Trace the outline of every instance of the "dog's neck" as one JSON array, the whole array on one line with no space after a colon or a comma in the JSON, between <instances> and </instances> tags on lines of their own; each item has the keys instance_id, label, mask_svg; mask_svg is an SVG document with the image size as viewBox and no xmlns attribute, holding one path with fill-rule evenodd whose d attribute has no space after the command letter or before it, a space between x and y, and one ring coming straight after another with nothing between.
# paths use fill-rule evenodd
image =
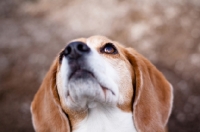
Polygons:
<instances>
[{"instance_id":1,"label":"dog's neck","mask_svg":"<svg viewBox=\"0 0 200 132\"><path fill-rule=\"evenodd\" d=\"M73 126L73 132L136 132L134 125L132 114L131 112L125 112L118 108L118 107L106 108L101 106L97 106L97 107L89 109L88 110L86 115L82 120L75 124L74 125L76 126Z\"/></svg>"}]
</instances>

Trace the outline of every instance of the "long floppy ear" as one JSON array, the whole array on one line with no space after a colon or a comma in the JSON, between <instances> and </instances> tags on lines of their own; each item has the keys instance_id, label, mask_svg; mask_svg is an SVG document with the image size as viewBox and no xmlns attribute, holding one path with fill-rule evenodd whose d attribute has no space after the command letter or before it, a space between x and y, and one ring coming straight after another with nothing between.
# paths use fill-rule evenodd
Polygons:
<instances>
[{"instance_id":1,"label":"long floppy ear","mask_svg":"<svg viewBox=\"0 0 200 132\"><path fill-rule=\"evenodd\" d=\"M49 71L43 81L42 84L39 89L35 96L33 101L31 105L32 120L34 128L37 132L70 132L70 126L67 117L62 110L60 103L56 85L56 77L58 62L57 58L53 63Z\"/></svg>"},{"instance_id":2,"label":"long floppy ear","mask_svg":"<svg viewBox=\"0 0 200 132\"><path fill-rule=\"evenodd\" d=\"M146 59L141 55L139 54L134 50L130 48L127 48L126 56L131 64L135 75L133 82L134 82L134 94L133 113L133 117L136 128L139 132L164 132L165 130L166 125L172 109L173 91L171 84L166 80L162 73L157 70L155 66L154 66Z\"/></svg>"}]
</instances>

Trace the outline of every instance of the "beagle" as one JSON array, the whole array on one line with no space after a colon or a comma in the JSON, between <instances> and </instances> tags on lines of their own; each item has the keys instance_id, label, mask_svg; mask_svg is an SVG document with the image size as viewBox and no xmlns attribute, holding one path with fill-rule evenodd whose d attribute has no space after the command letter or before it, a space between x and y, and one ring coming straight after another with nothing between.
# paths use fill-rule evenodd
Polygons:
<instances>
[{"instance_id":1,"label":"beagle","mask_svg":"<svg viewBox=\"0 0 200 132\"><path fill-rule=\"evenodd\" d=\"M88 38L82 38L71 41L60 53L56 58L37 92L31 105L32 120L34 128L37 132L164 132L166 127L167 122L171 112L173 96L173 90L171 85L165 78L148 60L131 48L126 48L118 43L102 36L93 36Z\"/></svg>"}]
</instances>

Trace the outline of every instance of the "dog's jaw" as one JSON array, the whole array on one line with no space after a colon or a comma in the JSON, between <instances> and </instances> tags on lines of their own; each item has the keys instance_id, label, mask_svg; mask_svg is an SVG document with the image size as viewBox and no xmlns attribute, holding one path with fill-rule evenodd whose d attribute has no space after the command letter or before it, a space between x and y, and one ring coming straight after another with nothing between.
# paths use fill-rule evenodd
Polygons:
<instances>
[{"instance_id":1,"label":"dog's jaw","mask_svg":"<svg viewBox=\"0 0 200 132\"><path fill-rule=\"evenodd\" d=\"M102 59L100 55L94 50L92 50L92 53L86 57L84 61L85 61L84 65L81 66L81 70L77 71L73 74L70 74L69 69L68 60L64 57L59 71L57 74L57 83L59 95L66 97L62 103L62 104L71 109L76 110L82 110L95 107L95 106L99 104L102 105L116 106L118 100L119 90L118 86L116 85L118 81L118 76L114 73L116 73L112 67Z\"/></svg>"}]
</instances>

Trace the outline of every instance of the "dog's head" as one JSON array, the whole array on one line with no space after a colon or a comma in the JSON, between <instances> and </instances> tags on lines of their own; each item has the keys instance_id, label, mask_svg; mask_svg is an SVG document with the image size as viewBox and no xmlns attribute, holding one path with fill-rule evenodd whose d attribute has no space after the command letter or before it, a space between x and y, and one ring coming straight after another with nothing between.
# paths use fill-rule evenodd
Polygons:
<instances>
[{"instance_id":1,"label":"dog's head","mask_svg":"<svg viewBox=\"0 0 200 132\"><path fill-rule=\"evenodd\" d=\"M95 36L88 39L83 39L77 40L70 42L68 46L61 52L60 57L60 65L57 71L57 86L58 92L60 96L62 107L68 109L77 111L86 109L94 107L97 105L103 105L114 106L118 105L131 111L131 107L130 107L133 95L132 76L134 71L132 70L131 65L127 59L126 60L125 52L121 46L115 42L109 40L103 37L99 37Z\"/></svg>"},{"instance_id":2,"label":"dog's head","mask_svg":"<svg viewBox=\"0 0 200 132\"><path fill-rule=\"evenodd\" d=\"M77 118L72 117L78 117L78 119L84 118L86 110L96 107L117 107L123 111L133 113L133 122L138 131L163 131L168 120L172 106L172 87L160 72L146 59L131 48L126 48L121 45L102 36L93 36L87 39L83 38L71 41L61 52L55 60L34 99L32 106L33 122L36 130L51 130L47 128L53 127L57 130L70 130L70 123L76 122Z\"/></svg>"}]
</instances>

